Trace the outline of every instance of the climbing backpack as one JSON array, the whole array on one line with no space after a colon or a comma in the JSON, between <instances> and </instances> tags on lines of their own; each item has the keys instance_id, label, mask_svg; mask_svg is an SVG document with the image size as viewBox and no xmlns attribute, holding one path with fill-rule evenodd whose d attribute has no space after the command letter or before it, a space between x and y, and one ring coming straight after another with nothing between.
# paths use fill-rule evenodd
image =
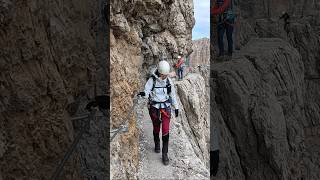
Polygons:
<instances>
[{"instance_id":1,"label":"climbing backpack","mask_svg":"<svg viewBox=\"0 0 320 180\"><path fill-rule=\"evenodd\" d=\"M166 88L167 90L167 94L168 96L171 92L171 85L169 79L167 78L166 82L166 86L164 87L157 87L156 84L156 78L153 74L151 77L153 80L153 85L151 91L152 92L155 90L153 89L160 88ZM172 103L172 100L170 95L169 98L167 101L163 102L156 102L151 100L151 95L150 97L151 92L149 95L149 104L153 105L159 103L168 103L166 102Z\"/></svg>"},{"instance_id":2,"label":"climbing backpack","mask_svg":"<svg viewBox=\"0 0 320 180\"><path fill-rule=\"evenodd\" d=\"M233 1L234 0L231 0L231 4L223 14L223 20L225 21L234 22L236 18L236 16L234 12Z\"/></svg>"},{"instance_id":3,"label":"climbing backpack","mask_svg":"<svg viewBox=\"0 0 320 180\"><path fill-rule=\"evenodd\" d=\"M153 75L151 75L151 77L153 80L153 85L151 91L152 93L154 89L157 88L166 88L167 90L167 94L170 94L171 92L171 85L169 79L167 78L166 82L166 86L164 87L158 87L154 86L156 85L156 77Z\"/></svg>"},{"instance_id":4,"label":"climbing backpack","mask_svg":"<svg viewBox=\"0 0 320 180\"><path fill-rule=\"evenodd\" d=\"M171 84L168 78L167 78L166 82L166 86L164 87L156 87L156 82L157 78L155 77L153 73L156 72L155 74L157 74L157 67L155 66L151 66L148 71L146 75L146 81L148 81L151 77L153 81L153 85L151 91L152 92L155 90L153 89L160 88L166 88L167 90L167 94L168 96L171 92ZM151 94L150 92L148 99L149 97L149 104L164 103L162 102L153 102L151 99ZM169 98L167 102L172 102L171 97L170 95Z\"/></svg>"}]
</instances>

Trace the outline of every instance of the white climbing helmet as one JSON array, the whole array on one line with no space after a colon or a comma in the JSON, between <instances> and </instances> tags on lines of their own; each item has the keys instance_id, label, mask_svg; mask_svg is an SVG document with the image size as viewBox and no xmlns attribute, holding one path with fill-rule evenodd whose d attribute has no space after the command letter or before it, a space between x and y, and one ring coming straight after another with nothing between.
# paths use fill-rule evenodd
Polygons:
<instances>
[{"instance_id":1,"label":"white climbing helmet","mask_svg":"<svg viewBox=\"0 0 320 180\"><path fill-rule=\"evenodd\" d=\"M178 56L178 59L182 58L180 57L182 56Z\"/></svg>"},{"instance_id":2,"label":"white climbing helmet","mask_svg":"<svg viewBox=\"0 0 320 180\"><path fill-rule=\"evenodd\" d=\"M158 67L158 72L161 74L168 75L170 72L170 66L168 62L164 60L163 60L159 62Z\"/></svg>"}]
</instances>

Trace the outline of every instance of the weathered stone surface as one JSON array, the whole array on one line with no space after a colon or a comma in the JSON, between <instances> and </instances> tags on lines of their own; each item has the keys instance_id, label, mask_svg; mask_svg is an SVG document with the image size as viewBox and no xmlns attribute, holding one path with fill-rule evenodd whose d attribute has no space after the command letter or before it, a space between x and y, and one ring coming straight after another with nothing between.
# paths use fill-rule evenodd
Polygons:
<instances>
[{"instance_id":1,"label":"weathered stone surface","mask_svg":"<svg viewBox=\"0 0 320 180\"><path fill-rule=\"evenodd\" d=\"M221 132L225 135L220 139L222 154L222 167L218 177L227 179L230 172L240 170L240 174L247 179L289 179L295 177L307 177L301 169L295 169L296 165L301 164L304 147L303 141L304 137L302 119L304 119L303 105L304 69L302 60L297 50L281 39L255 39L249 42L247 46L242 50L238 58L228 63L214 64L212 68L212 74L214 89L213 93L215 102L219 110L215 110L216 114L221 114L223 121L219 118L215 119L221 128ZM237 153L230 156L229 150L223 148L233 146L232 151ZM235 169L227 170L230 168L229 164L239 165Z\"/></svg>"},{"instance_id":2,"label":"weathered stone surface","mask_svg":"<svg viewBox=\"0 0 320 180\"><path fill-rule=\"evenodd\" d=\"M320 4L318 1L304 0L281 0L259 1L255 1L251 0L247 1L243 0L235 0L235 4L240 10L242 15L245 19L249 19L251 24L255 19L266 18L278 18L284 10L285 11L289 12L292 16L297 17L306 16L304 17L310 16L310 21L314 22L314 25L319 25L319 10Z\"/></svg>"},{"instance_id":3,"label":"weathered stone surface","mask_svg":"<svg viewBox=\"0 0 320 180\"><path fill-rule=\"evenodd\" d=\"M93 1L30 1L0 0L0 7L0 91L0 179L48 179L52 174L75 136L74 128L70 118L79 106L78 101L80 97L93 97L93 87L96 82L96 53L94 25L98 15L96 9L98 4ZM82 175L79 168L84 166L78 162L83 159L76 152L68 162L63 173L63 179L79 179Z\"/></svg>"},{"instance_id":4,"label":"weathered stone surface","mask_svg":"<svg viewBox=\"0 0 320 180\"><path fill-rule=\"evenodd\" d=\"M240 35L247 38L240 38L241 50L235 54L231 61L213 65L212 79L211 79L214 91L211 91L212 114L214 118L211 123L219 127L220 146L221 152L220 171L215 179L319 179L319 147L317 133L319 125L319 74L319 24L316 19L319 15L318 11L313 10L319 6L318 2L304 1L284 1L239 1L235 4L241 11L240 24ZM277 20L284 10L290 13L290 24L285 32L283 20ZM243 32L244 28L249 30Z\"/></svg>"},{"instance_id":5,"label":"weathered stone surface","mask_svg":"<svg viewBox=\"0 0 320 180\"><path fill-rule=\"evenodd\" d=\"M185 55L192 51L191 32L194 24L193 9L193 2L189 0L179 1L145 1L140 0L136 1L130 1L126 2L122 1L112 1L111 4L112 8L111 19L112 29L115 30L114 34L118 34L122 33L122 36L127 36L128 32L120 29L129 29L135 27L131 32L135 31L139 36L140 39L143 43L143 48L141 49L144 59L148 59L148 62L144 62L146 67L158 61L160 58L165 57L169 59L176 58L181 50ZM121 19L117 18L121 16ZM129 27L126 27L128 23Z\"/></svg>"},{"instance_id":6,"label":"weathered stone surface","mask_svg":"<svg viewBox=\"0 0 320 180\"><path fill-rule=\"evenodd\" d=\"M206 38L201 38L203 39L195 40L193 41L193 45L192 47L193 51L190 55L190 63L189 61L190 66L195 67L199 65L205 65L205 64L209 65L210 63L210 39Z\"/></svg>"},{"instance_id":7,"label":"weathered stone surface","mask_svg":"<svg viewBox=\"0 0 320 180\"><path fill-rule=\"evenodd\" d=\"M122 39L115 39L111 32L111 97L112 97L111 104L111 129L116 129L127 120L127 113L131 110L132 104L131 98L138 89L139 81L138 66L142 61L140 49L136 46L130 44L126 41ZM119 136L110 143L111 159L110 163L111 169L111 177L115 179L125 179L129 178L131 179L135 177L136 168L138 164L138 132L135 123L136 119L129 115L130 121L129 128L129 132Z\"/></svg>"},{"instance_id":8,"label":"weathered stone surface","mask_svg":"<svg viewBox=\"0 0 320 180\"><path fill-rule=\"evenodd\" d=\"M177 89L178 94L187 118L182 118L181 123L184 128L184 130L187 135L192 143L193 148L196 154L202 161L206 163L207 167L209 167L208 161L209 157L209 143L210 139L209 118L209 95L205 80L201 75L197 74L189 74L184 80L176 83Z\"/></svg>"}]
</instances>

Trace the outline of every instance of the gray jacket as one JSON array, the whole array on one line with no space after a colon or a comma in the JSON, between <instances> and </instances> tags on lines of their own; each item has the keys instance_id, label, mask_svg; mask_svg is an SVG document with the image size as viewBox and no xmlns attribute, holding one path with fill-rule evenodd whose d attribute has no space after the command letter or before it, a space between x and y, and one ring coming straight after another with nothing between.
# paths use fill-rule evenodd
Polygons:
<instances>
[{"instance_id":1,"label":"gray jacket","mask_svg":"<svg viewBox=\"0 0 320 180\"><path fill-rule=\"evenodd\" d=\"M176 98L176 92L175 87L171 79L168 76L166 79L162 80L155 74L156 70L157 69L155 69L152 74L152 75L156 77L156 80L155 87L164 87L162 88L153 88L155 89L151 92L153 85L153 79L154 78L150 77L145 85L144 91L146 95L146 97L149 97L149 94L152 101L160 102L164 102L168 100L171 96L171 105L168 101L164 106L164 103L158 103L153 105L154 107L158 109L161 108L165 108L165 106L168 106L173 105L175 109L178 109L178 104ZM169 94L167 94L167 90L166 86L167 84L167 80L168 78L171 85L171 93Z\"/></svg>"}]
</instances>

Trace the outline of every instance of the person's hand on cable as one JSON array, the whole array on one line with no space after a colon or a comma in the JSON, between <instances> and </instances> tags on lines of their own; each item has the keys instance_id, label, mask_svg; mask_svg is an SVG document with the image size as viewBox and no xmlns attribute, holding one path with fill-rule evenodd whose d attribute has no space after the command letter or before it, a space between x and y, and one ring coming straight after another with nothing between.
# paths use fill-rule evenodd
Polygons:
<instances>
[{"instance_id":1,"label":"person's hand on cable","mask_svg":"<svg viewBox=\"0 0 320 180\"><path fill-rule=\"evenodd\" d=\"M140 96L144 97L146 95L145 92L140 92L139 91L138 96Z\"/></svg>"},{"instance_id":2,"label":"person's hand on cable","mask_svg":"<svg viewBox=\"0 0 320 180\"><path fill-rule=\"evenodd\" d=\"M179 111L179 109L175 109L175 117L178 117Z\"/></svg>"}]
</instances>

